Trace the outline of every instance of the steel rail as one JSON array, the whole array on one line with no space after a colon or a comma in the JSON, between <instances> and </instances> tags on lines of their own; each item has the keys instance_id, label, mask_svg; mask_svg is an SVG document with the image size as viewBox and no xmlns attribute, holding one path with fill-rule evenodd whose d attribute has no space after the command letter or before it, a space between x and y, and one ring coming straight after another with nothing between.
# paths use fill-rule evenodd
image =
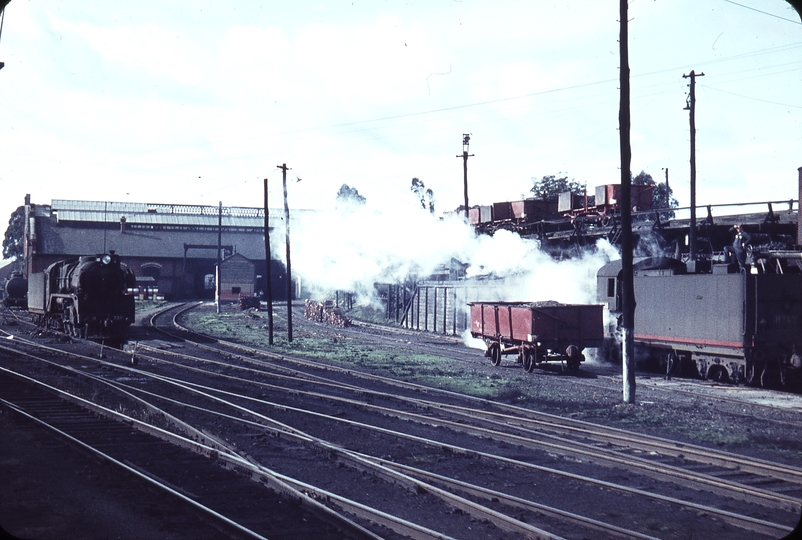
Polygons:
<instances>
[{"instance_id":1,"label":"steel rail","mask_svg":"<svg viewBox=\"0 0 802 540\"><path fill-rule=\"evenodd\" d=\"M340 422L353 427L369 430L441 449L446 448L457 454L474 456L526 469L553 474L606 488L692 509L714 515L738 527L769 535L774 535L791 531L790 527L687 501L605 481L513 459L404 433L376 426L275 403L261 399L221 390L194 383L185 382L186 386L202 388L196 392L207 396L216 401L226 401L207 394L207 390L225 395L232 395L243 400L257 402L262 405L271 406L284 410L290 410L333 421ZM234 409L251 415L256 418L275 424L275 421L261 414L230 402ZM295 432L299 432L295 428L291 428Z\"/></svg>"},{"instance_id":2,"label":"steel rail","mask_svg":"<svg viewBox=\"0 0 802 540\"><path fill-rule=\"evenodd\" d=\"M518 530L529 535L535 534L539 538L556 538L554 535L533 527L525 525L521 525L518 521L507 517L502 514L498 514L491 510L483 507L475 506L471 502L460 499L455 499L450 495L445 492L438 495L445 497L449 502L457 507L470 511L474 514L479 514L484 516L503 528L509 530ZM162 396L147 392L132 386L118 383L112 383L105 381L109 384L116 386L126 386L133 390L147 393L163 399L169 399ZM574 516L574 519L585 525L600 522L579 516ZM301 434L296 430L286 425L280 430L285 434ZM319 444L323 444L330 449L334 450L345 451L321 440L317 440ZM420 487L434 493L439 491L434 486L420 485ZM123 369L136 372L148 376L147 371L143 373L136 369L123 367ZM617 529L614 525L603 524L603 526L608 528L612 531ZM568 514L554 508L555 515L561 515ZM234 417L228 417L232 420L241 421L241 419ZM262 416L262 421L267 420L275 422ZM109 365L116 367L122 367L114 364ZM84 359L95 360L85 356ZM305 484L304 489L310 489ZM549 507L539 505L544 509ZM154 377L162 380L161 376ZM209 389L213 391L219 391L216 389ZM103 364L109 364L105 362L100 361ZM240 412L249 411L246 409ZM637 535L638 533L633 532L631 533ZM356 405L360 402L354 402ZM206 410L206 412L215 412ZM169 400L175 402L177 400ZM478 487L475 489L483 489ZM523 531L519 530L523 527ZM396 482L399 479L395 478Z\"/></svg>"},{"instance_id":3,"label":"steel rail","mask_svg":"<svg viewBox=\"0 0 802 540\"><path fill-rule=\"evenodd\" d=\"M425 470L370 456L363 456L367 459L373 460L387 467L398 470L412 476L426 479L430 482L436 482L442 484L455 491L461 491L478 498L499 501L510 506L534 512L546 513L560 519L573 520L581 520L581 523L587 527L616 536L646 540L657 540L657 538L590 518L576 515L576 514L537 503L518 497L433 473Z\"/></svg>"},{"instance_id":4,"label":"steel rail","mask_svg":"<svg viewBox=\"0 0 802 540\"><path fill-rule=\"evenodd\" d=\"M365 468L365 462L382 465L401 472L416 473L411 476L436 479L453 487L460 486L462 491L474 495L482 494L487 498L496 498L518 508L545 513L562 520L567 520L583 526L628 538L652 539L653 537L569 512L477 486L371 456L348 450L316 437L307 434L280 422L265 417L259 422L207 409L143 390L138 390L180 406L190 408L262 430L269 430L270 434L293 438L300 442L317 444L345 459L351 465L375 474L375 467ZM496 513L480 506L476 506L462 498L455 498L447 492L441 492L434 486L415 481L402 476L393 476L389 479L394 482L400 482L411 488L420 488L439 495L457 508L492 519L494 523L501 524L503 529L527 533L529 538L534 533L540 538L557 538L550 533L523 525L516 519ZM125 384L134 390L138 389ZM273 427L266 425L265 420Z\"/></svg>"},{"instance_id":5,"label":"steel rail","mask_svg":"<svg viewBox=\"0 0 802 540\"><path fill-rule=\"evenodd\" d=\"M521 466L538 468L548 472L567 475L585 481L589 481L603 485L611 489L619 489L641 495L654 498L656 497L667 502L698 508L708 512L715 513L730 521L734 520L742 526L744 522L743 520L746 519L747 528L751 528L754 530L761 530L766 527L770 529L773 527L774 532L787 530L783 526L749 518L742 518L738 516L734 516L730 513L707 507L671 498L666 498L638 490L600 481L566 473L536 466L529 464L517 462ZM451 450L470 454L477 455L476 451L454 447ZM486 455L489 457L504 461L507 459L496 456ZM394 436L406 436L406 434L400 434L394 431ZM442 443L434 442L439 447L443 447ZM342 422L342 419L334 419ZM141 372L138 369L133 371ZM211 390L217 391L215 388ZM284 405L280 407L286 408ZM371 426L363 426L368 428Z\"/></svg>"},{"instance_id":6,"label":"steel rail","mask_svg":"<svg viewBox=\"0 0 802 540\"><path fill-rule=\"evenodd\" d=\"M572 429L586 437L592 433L600 442L610 442L611 438L616 439L625 446L638 447L652 451L656 448L662 450L664 454L687 459L689 454L698 456L696 461L711 464L732 470L734 466L742 471L757 475L780 479L787 482L799 483L802 476L801 470L753 458L747 458L734 454L716 451L690 444L645 435L635 434L614 428L602 428L596 425L576 420L570 420L521 408L515 409L537 417L548 417L548 427L554 427L554 419L559 418L561 425L571 424L579 426ZM762 501L769 500L794 507L799 506L799 499L725 480L715 476L697 473L689 473L683 469L661 464L657 466L648 460L633 457L628 460L637 459L640 465L649 470L655 475L682 477L704 483L719 493L726 494L731 490L753 501ZM249 352L263 354L259 349L217 341ZM493 413L471 409L462 409L469 415L492 415ZM446 408L458 408L454 406L439 404L435 402L426 402L427 406ZM506 421L513 423L522 421L520 414L513 418L507 417ZM585 445L591 447L590 453L597 456L600 451L589 445ZM535 419L531 420L543 427L544 421ZM377 378L387 381L384 377L370 375L369 378ZM575 453L579 452L569 448L562 451ZM711 457L711 453L723 456L715 459ZM496 404L504 408L514 408L503 404ZM406 387L412 383L402 383ZM355 372L348 370L351 375Z\"/></svg>"},{"instance_id":7,"label":"steel rail","mask_svg":"<svg viewBox=\"0 0 802 540\"><path fill-rule=\"evenodd\" d=\"M494 414L487 411L494 408L507 412L517 420L528 419L534 422L545 422L549 425L570 428L585 435L596 432L608 432L630 440L632 444L649 445L649 449L662 448L667 450L681 448L683 452L702 456L711 464L725 467L729 464L734 464L756 474L776 477L791 482L799 482L802 477L802 469L781 465L764 460L707 448L697 445L644 434L638 434L617 428L598 425L580 420L565 418L552 414L427 386L417 384L331 365L315 363L289 355L279 355L258 349L218 340L223 346L228 346L272 359L289 361L315 369L346 373L359 378L381 381L388 385L417 391L423 394L440 395L471 401L481 405L484 414ZM434 406L448 406L435 402L427 402ZM712 457L716 453L720 458Z\"/></svg>"},{"instance_id":8,"label":"steel rail","mask_svg":"<svg viewBox=\"0 0 802 540\"><path fill-rule=\"evenodd\" d=\"M722 496L733 497L737 493L744 501L765 505L773 505L779 503L794 511L802 501L797 498L723 479L712 475L690 471L682 468L634 456L622 456L620 452L520 427L516 428L527 432L527 436L514 435L502 430L469 426L480 417L493 427L508 427L516 420L509 417L498 419L486 419L491 415L483 411L438 404L355 387L328 382L320 383L327 386L355 391L364 394L415 403L425 408L436 408L449 414L458 416L459 420L448 420L367 403L363 401L306 390L290 389L279 385L211 372L192 366L180 366L187 369L261 387L314 398L320 398L373 411L426 425L447 424L452 430L480 437L487 437L530 448L537 448L615 465L638 468L643 474L662 481L699 484ZM207 361L256 373L265 374L261 371L194 357L188 357L196 361ZM532 436L550 439L558 442L549 442L533 439ZM171 353L171 355L188 356L181 353ZM604 441L609 443L609 439L600 438ZM699 485L694 489L703 489Z\"/></svg>"},{"instance_id":9,"label":"steel rail","mask_svg":"<svg viewBox=\"0 0 802 540\"><path fill-rule=\"evenodd\" d=\"M287 477L273 471L268 472L305 493L314 492L318 498L335 502L347 512L383 525L413 538L448 538L441 534L366 506L338 495ZM491 521L503 529L518 532L533 538L541 538L545 540L560 540L560 537L473 503L445 492L440 493L436 487L418 483L417 487L436 494L454 507L466 510L473 509L473 513ZM65 353L80 358L166 382L187 389L185 385L176 380L135 369L72 353ZM126 384L115 382L99 380L109 385L126 387L132 390L146 393L162 399L170 399ZM275 422L268 418L220 399L216 401L239 409L241 413L257 414L262 421ZM306 435L301 432L283 424L280 430L283 434ZM59 367L63 367L74 373L97 379L95 376L55 363ZM320 440L312 438L319 443L331 450L340 448ZM215 457L222 458L223 453L217 444ZM0 345L0 349L5 349L16 352L18 351ZM216 412L195 407L208 413L218 414ZM398 482L400 477L396 474L392 481ZM231 453L239 456L235 450L229 449ZM227 417L232 420L242 421L235 417ZM32 341L25 344L36 346ZM207 397L211 397L199 391L198 393ZM35 358L27 353L19 353ZM259 465L249 461L254 467ZM169 400L179 404L176 400ZM204 432L197 432L207 436ZM97 412L103 412L102 408Z\"/></svg>"},{"instance_id":10,"label":"steel rail","mask_svg":"<svg viewBox=\"0 0 802 540\"><path fill-rule=\"evenodd\" d=\"M104 461L112 464L146 481L152 485L189 504L195 508L253 538L260 540L268 540L267 538L234 521L189 497L172 487L141 471L136 468L118 460L96 448L82 441L46 422L32 415L16 404L0 397L0 402L17 413L57 434L57 435L90 452Z\"/></svg>"},{"instance_id":11,"label":"steel rail","mask_svg":"<svg viewBox=\"0 0 802 540\"><path fill-rule=\"evenodd\" d=\"M747 457L718 450L712 450L701 446L643 434L636 434L617 428L602 426L574 419L568 419L555 415L435 388L331 365L324 365L289 355L280 355L259 349L221 340L216 340L220 345L277 360L288 361L320 370L326 370L344 373L361 378L381 381L389 385L418 391L422 393L437 394L476 402L482 405L482 414L495 414L487 412L487 408L497 408L513 414L516 421L522 422L524 418L534 422L544 422L552 427L561 426L587 436L592 434L602 437L619 437L635 447L650 450L661 449L676 457L692 455L696 455L700 461L722 467L737 466L746 472L780 479L785 481L797 483L802 482L802 469L781 465L757 458ZM428 402L430 406L447 407L435 402ZM202 345L213 350L217 348Z\"/></svg>"},{"instance_id":12,"label":"steel rail","mask_svg":"<svg viewBox=\"0 0 802 540\"><path fill-rule=\"evenodd\" d=\"M373 533L310 497L306 492L314 492L319 500L336 500L339 506L349 513L363 517L384 525L402 534L421 539L444 539L448 537L440 533L385 513L338 495L290 478L260 466L257 470L253 470L255 465L224 445L225 451L219 445L211 446L148 424L137 419L109 409L17 372L0 366L0 370L42 387L64 399L102 415L131 425L135 428L201 454L230 462L234 466L245 467L261 475L268 487L311 506L335 521L376 539L380 538ZM152 375L135 369L99 361L110 366L136 372L142 375ZM26 353L0 345L0 349L31 356ZM99 360L73 353L65 353L87 360L97 361ZM303 491L293 488L292 483L303 487ZM210 438L206 432L200 432L204 438Z\"/></svg>"}]
</instances>

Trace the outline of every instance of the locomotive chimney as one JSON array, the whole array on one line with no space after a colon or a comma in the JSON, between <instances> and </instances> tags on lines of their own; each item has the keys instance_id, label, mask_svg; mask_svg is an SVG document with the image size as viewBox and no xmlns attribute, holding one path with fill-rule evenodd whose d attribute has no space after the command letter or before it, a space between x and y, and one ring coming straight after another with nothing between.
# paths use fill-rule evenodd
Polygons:
<instances>
[{"instance_id":1,"label":"locomotive chimney","mask_svg":"<svg viewBox=\"0 0 802 540\"><path fill-rule=\"evenodd\" d=\"M126 218L125 216L121 216L120 219L120 231L121 233L125 233L126 231Z\"/></svg>"},{"instance_id":2,"label":"locomotive chimney","mask_svg":"<svg viewBox=\"0 0 802 540\"><path fill-rule=\"evenodd\" d=\"M800 203L802 203L802 166L798 170L799 174L798 179L798 191L799 197L797 215L797 230L796 245L802 245L802 212L800 212Z\"/></svg>"}]
</instances>

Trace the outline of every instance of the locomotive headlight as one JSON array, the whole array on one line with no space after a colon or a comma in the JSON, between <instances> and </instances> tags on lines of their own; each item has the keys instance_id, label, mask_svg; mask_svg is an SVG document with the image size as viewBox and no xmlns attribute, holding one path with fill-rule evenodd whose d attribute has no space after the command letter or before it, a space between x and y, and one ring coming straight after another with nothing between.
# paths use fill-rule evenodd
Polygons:
<instances>
[{"instance_id":1,"label":"locomotive headlight","mask_svg":"<svg viewBox=\"0 0 802 540\"><path fill-rule=\"evenodd\" d=\"M107 265L111 263L112 259L110 255L108 254L106 254L102 256L101 261L104 265Z\"/></svg>"}]
</instances>

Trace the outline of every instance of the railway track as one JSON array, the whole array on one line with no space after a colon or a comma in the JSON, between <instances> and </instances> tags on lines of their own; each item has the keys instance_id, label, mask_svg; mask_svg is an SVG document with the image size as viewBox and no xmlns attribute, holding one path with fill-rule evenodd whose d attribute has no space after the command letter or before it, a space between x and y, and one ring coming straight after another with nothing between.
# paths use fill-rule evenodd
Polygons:
<instances>
[{"instance_id":1,"label":"railway track","mask_svg":"<svg viewBox=\"0 0 802 540\"><path fill-rule=\"evenodd\" d=\"M698 449L705 461L695 461L689 446L494 403L296 358L219 342L191 345L171 337L153 347L140 345L136 351L137 367L130 366L131 353L110 359L81 358L81 371L104 380L178 418L193 410L192 423L200 434L214 432L220 448L250 463L287 463L276 455L294 453L294 461L303 460L301 450L309 452L305 466L333 461L336 467L393 483L398 499L405 492L450 512L449 522L467 516L510 537L558 537L567 531L594 537L663 537L659 514L697 516L697 527L711 527L715 534L723 526L736 536L776 538L789 531L799 506L798 470L751 471L742 480L723 479L739 467L734 456L720 455L719 475L689 470L700 465L710 469L709 449ZM649 513L621 515L620 509L631 497L651 501ZM785 475L785 486L776 491L748 486L772 475ZM603 493L594 515L579 516L578 508L585 510L584 492ZM556 488L567 490L573 503L561 508L549 503ZM672 497L678 488L702 494L694 501ZM334 497L334 493L318 489L316 497ZM738 512L715 506L716 499L728 508L742 508ZM340 485L350 481L341 476L331 482ZM728 494L734 486L740 486L740 495ZM633 477L629 484L621 479L622 474ZM643 523L639 529L631 527L633 520Z\"/></svg>"},{"instance_id":2,"label":"railway track","mask_svg":"<svg viewBox=\"0 0 802 540\"><path fill-rule=\"evenodd\" d=\"M438 409L440 422L449 422L452 429L522 445L537 449L596 461L623 464L633 468L640 468L647 474L663 479L675 477L682 483L689 481L704 485L722 495L732 495L738 493L748 501L771 505L781 504L793 511L799 506L802 494L802 471L728 453L716 452L719 456L711 456L710 449L654 437L633 434L574 420L570 420L517 407L509 407L481 400L474 407L445 404L441 402L407 397L401 398L384 392L369 392L375 397L412 403L420 410ZM426 415L382 408L382 412L413 421L428 423L432 419ZM778 484L774 491L750 489L746 484L750 483L771 482ZM746 477L754 475L741 484L722 481L716 476L731 476L737 474ZM714 474L688 472L684 466L719 468ZM314 392L305 392L310 399L326 398L334 400L343 399ZM319 378L320 384L329 387L337 386L327 379ZM392 379L379 378L382 383L395 384ZM510 433L511 426L519 426L519 433ZM435 393L431 389L420 388L420 392ZM367 408L380 408L374 405L361 404ZM360 393L368 393L363 388L357 388ZM249 362L249 358L241 356L242 361ZM783 495L784 490L794 495Z\"/></svg>"},{"instance_id":3,"label":"railway track","mask_svg":"<svg viewBox=\"0 0 802 540\"><path fill-rule=\"evenodd\" d=\"M780 405L784 410L800 412L800 420L788 423L802 429L802 404L793 394L775 390L709 382L678 377L667 380L645 371L638 379L638 388L661 394L674 393L695 398L761 408L770 413L777 411L778 394L788 396L787 405ZM474 365L479 354L478 344L470 347L462 337L434 334L422 345L417 343L422 332L409 329L360 321L356 321L352 327L336 329L338 334L358 337L366 342L436 354L441 357L464 363L468 366ZM618 396L620 392L620 368L604 362L595 362L592 368L586 366L573 383L601 393ZM542 365L537 373L562 371L559 365ZM300 317L302 324L309 322ZM771 400L771 404L763 403ZM610 385L610 380L616 384Z\"/></svg>"},{"instance_id":4,"label":"railway track","mask_svg":"<svg viewBox=\"0 0 802 540\"><path fill-rule=\"evenodd\" d=\"M126 483L144 481L175 499L172 504L178 507L176 522L186 526L180 506L189 506L197 519L199 515L223 537L257 539L295 536L304 533L314 537L339 538L372 538L331 519L323 520L312 510L283 495L267 490L247 477L219 466L217 461L231 456L221 456L221 450L162 432L134 417L99 406L76 395L44 384L12 370L1 368L0 373L0 403L15 413L56 434L119 470L116 474ZM130 502L134 504L149 495L135 493ZM248 499L259 503L243 504Z\"/></svg>"},{"instance_id":5,"label":"railway track","mask_svg":"<svg viewBox=\"0 0 802 540\"><path fill-rule=\"evenodd\" d=\"M689 445L679 445L685 450L672 452L663 449L658 453L654 449L660 446L669 448L678 446L670 441L653 440L644 442L642 436L633 441L632 436L622 444L625 437L618 433L603 435L596 433L594 444L610 445L612 440L617 440L619 451L628 451L632 453L644 452L653 457L652 462L635 457L620 462L630 467L637 465L649 471L651 475L664 478L671 475L683 478L682 482L704 484L710 489L716 490L721 495L737 493L747 501L751 503L762 499L762 504L773 505L783 505L790 510L795 512L799 505L799 471L766 473L755 466L755 460L746 460L736 455L727 455L717 459L722 469L718 472L722 477L732 473L737 468L747 469L746 463L751 464L753 477L741 484L721 480L712 474L697 474L666 463L666 459L679 460L690 466L711 466L710 449L691 449ZM764 481L768 478L772 482L788 482L778 491L786 490L794 493L797 497L769 491L754 490L748 486L749 482ZM524 409L513 408L512 415L503 415L494 421L498 427L507 428L513 423L532 412ZM559 447L555 443L550 450L560 452L564 455L573 455L583 452L574 438L566 445ZM462 411L453 424L465 430L466 418L475 416L481 412L474 409ZM580 422L575 422L572 430L587 433L588 425ZM500 431L488 431L485 435L495 438L502 438L506 435ZM418 402L418 407L429 408L437 405L430 402ZM545 423L541 414L536 420L541 430ZM592 448L585 448L584 453L586 458L596 451ZM434 393L431 389L417 389L428 394ZM533 445L542 449L545 445L540 441ZM605 461L597 455L594 461ZM482 401L482 408L486 408L489 404ZM410 415L405 415L406 420L410 419ZM458 451L470 451L462 449L454 449ZM738 474L749 476L746 472ZM256 351L247 351L252 355ZM518 439L517 444L524 444ZM566 423L561 419L560 424ZM408 388L407 384L401 385Z\"/></svg>"}]
</instances>

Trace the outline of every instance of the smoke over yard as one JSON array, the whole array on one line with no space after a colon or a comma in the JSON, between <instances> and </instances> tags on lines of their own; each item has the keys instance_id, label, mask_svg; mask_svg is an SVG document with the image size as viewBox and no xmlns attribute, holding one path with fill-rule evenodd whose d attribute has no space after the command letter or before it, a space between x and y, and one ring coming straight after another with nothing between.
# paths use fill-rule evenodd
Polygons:
<instances>
[{"instance_id":1,"label":"smoke over yard","mask_svg":"<svg viewBox=\"0 0 802 540\"><path fill-rule=\"evenodd\" d=\"M443 219L415 206L413 202L378 209L368 205L354 205L308 214L291 222L291 231L293 274L301 277L304 289L321 299L337 290L355 292L360 303L370 303L375 297L374 283L403 283L411 278L426 279L438 268L455 260L466 266L466 278L493 277L493 287L487 289L485 300L526 301L554 300L565 303L596 303L596 272L603 264L618 257L617 250L604 240L569 260L557 261L540 249L538 240L520 238L518 234L501 229L492 236L475 234L473 227L464 222L462 216L449 216ZM274 237L283 240L283 231L275 231Z\"/></svg>"}]
</instances>

